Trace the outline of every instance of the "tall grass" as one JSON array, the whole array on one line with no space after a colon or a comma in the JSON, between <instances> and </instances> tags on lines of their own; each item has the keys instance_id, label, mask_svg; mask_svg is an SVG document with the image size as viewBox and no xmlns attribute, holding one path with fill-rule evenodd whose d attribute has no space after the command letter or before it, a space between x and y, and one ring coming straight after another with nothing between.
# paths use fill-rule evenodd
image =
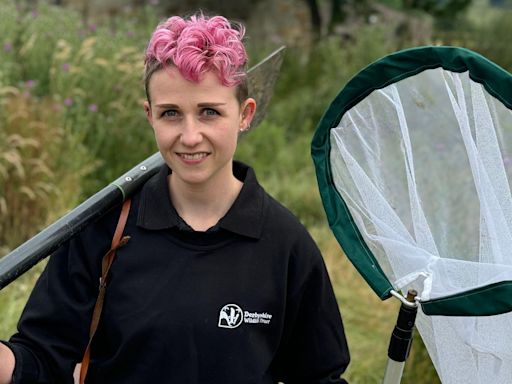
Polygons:
<instances>
[{"instance_id":1,"label":"tall grass","mask_svg":"<svg viewBox=\"0 0 512 384\"><path fill-rule=\"evenodd\" d=\"M12 87L0 88L0 124L3 128L0 132L0 212L2 219L0 223L0 244L8 248L12 248L33 234L40 227L78 202L83 178L89 175L94 169L94 159L77 135L69 134L59 121L59 107L50 97L38 98L31 95L30 88L19 89Z\"/></svg>"},{"instance_id":2,"label":"tall grass","mask_svg":"<svg viewBox=\"0 0 512 384\"><path fill-rule=\"evenodd\" d=\"M34 95L44 97L49 95L61 108L59 119L62 126L79 136L90 152L101 164L101 171L94 174L83 186L87 196L113 179L133 163L141 160L156 150L143 111L142 64L143 52L147 38L148 24L154 25L158 20L156 14L142 13L143 17L134 18L118 25L115 32L106 26L84 25L78 14L64 9L42 4L34 11L25 14L20 12L13 1L0 0L2 11L0 17L0 44L3 49L0 67L0 84L11 85L30 84Z\"/></svg>"}]
</instances>

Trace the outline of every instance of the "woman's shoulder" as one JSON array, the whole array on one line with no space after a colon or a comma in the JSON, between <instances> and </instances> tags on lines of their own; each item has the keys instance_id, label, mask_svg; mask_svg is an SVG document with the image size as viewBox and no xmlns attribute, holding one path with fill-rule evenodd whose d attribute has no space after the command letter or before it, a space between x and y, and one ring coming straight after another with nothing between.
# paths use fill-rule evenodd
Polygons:
<instances>
[{"instance_id":1,"label":"woman's shoulder","mask_svg":"<svg viewBox=\"0 0 512 384\"><path fill-rule=\"evenodd\" d=\"M97 218L73 236L71 240L75 239L90 245L91 247L97 245L101 247L109 246L120 218L121 212L123 207L124 201L119 201L118 203L107 209L106 209L104 213L99 213ZM136 224L137 214L140 198L140 189L132 195L126 198L130 200L130 204L127 221L125 226L128 227Z\"/></svg>"},{"instance_id":2,"label":"woman's shoulder","mask_svg":"<svg viewBox=\"0 0 512 384\"><path fill-rule=\"evenodd\" d=\"M298 217L283 203L267 192L263 186L258 182L253 169L241 163L235 163L239 169L239 173L242 165L244 173L244 180L245 185L244 192L243 204L248 204L252 206L252 211L255 216L263 215L263 232L278 234L283 240L300 239L311 242L311 238L307 230Z\"/></svg>"},{"instance_id":3,"label":"woman's shoulder","mask_svg":"<svg viewBox=\"0 0 512 384\"><path fill-rule=\"evenodd\" d=\"M286 224L292 228L298 230L305 230L305 228L298 217L283 203L271 195L269 193L265 192L267 204L267 214L272 223L279 224Z\"/></svg>"}]
</instances>

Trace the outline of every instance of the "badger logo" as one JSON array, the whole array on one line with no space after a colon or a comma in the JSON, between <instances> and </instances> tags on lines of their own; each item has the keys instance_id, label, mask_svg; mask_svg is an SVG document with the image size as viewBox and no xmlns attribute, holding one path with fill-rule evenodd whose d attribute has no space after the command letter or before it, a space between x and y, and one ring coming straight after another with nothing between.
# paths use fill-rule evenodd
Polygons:
<instances>
[{"instance_id":1,"label":"badger logo","mask_svg":"<svg viewBox=\"0 0 512 384\"><path fill-rule=\"evenodd\" d=\"M244 319L243 311L238 305L234 304L228 304L221 308L219 315L218 327L226 328L230 328L230 329L238 327L242 323Z\"/></svg>"}]
</instances>

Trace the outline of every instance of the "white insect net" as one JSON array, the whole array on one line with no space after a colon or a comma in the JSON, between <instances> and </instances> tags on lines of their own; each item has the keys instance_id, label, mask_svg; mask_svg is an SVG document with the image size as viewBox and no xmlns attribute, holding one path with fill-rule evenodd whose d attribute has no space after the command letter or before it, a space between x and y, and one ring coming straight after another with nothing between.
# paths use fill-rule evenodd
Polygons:
<instances>
[{"instance_id":1,"label":"white insect net","mask_svg":"<svg viewBox=\"0 0 512 384\"><path fill-rule=\"evenodd\" d=\"M488 94L482 85L470 79L468 73L455 73L439 68L425 71L373 92L345 114L337 127L331 129L331 167L335 185L348 207L365 241L396 290L417 289L422 300L440 298L502 281L512 280L512 203L510 183L512 168L512 113L499 100ZM443 383L512 383L512 313L483 317L461 317L427 316L419 312L417 326Z\"/></svg>"}]
</instances>

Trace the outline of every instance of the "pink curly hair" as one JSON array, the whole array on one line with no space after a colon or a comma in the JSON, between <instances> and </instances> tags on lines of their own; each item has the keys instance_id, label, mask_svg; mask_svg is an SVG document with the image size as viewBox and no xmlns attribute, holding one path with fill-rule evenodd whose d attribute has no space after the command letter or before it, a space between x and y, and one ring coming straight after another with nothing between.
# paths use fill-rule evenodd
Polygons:
<instances>
[{"instance_id":1,"label":"pink curly hair","mask_svg":"<svg viewBox=\"0 0 512 384\"><path fill-rule=\"evenodd\" d=\"M221 16L210 17L199 14L186 19L176 16L171 17L162 23L158 25L151 38L145 53L145 67L144 80L147 98L150 100L148 88L150 78L154 72L167 66L175 66L184 78L190 81L197 82L201 80L203 74L211 70L216 71L222 84L226 86L243 85L237 88L246 88L245 81L245 66L247 62L247 54L242 40L246 29L240 24L232 24L225 18ZM240 89L236 94L240 101Z\"/></svg>"}]
</instances>

